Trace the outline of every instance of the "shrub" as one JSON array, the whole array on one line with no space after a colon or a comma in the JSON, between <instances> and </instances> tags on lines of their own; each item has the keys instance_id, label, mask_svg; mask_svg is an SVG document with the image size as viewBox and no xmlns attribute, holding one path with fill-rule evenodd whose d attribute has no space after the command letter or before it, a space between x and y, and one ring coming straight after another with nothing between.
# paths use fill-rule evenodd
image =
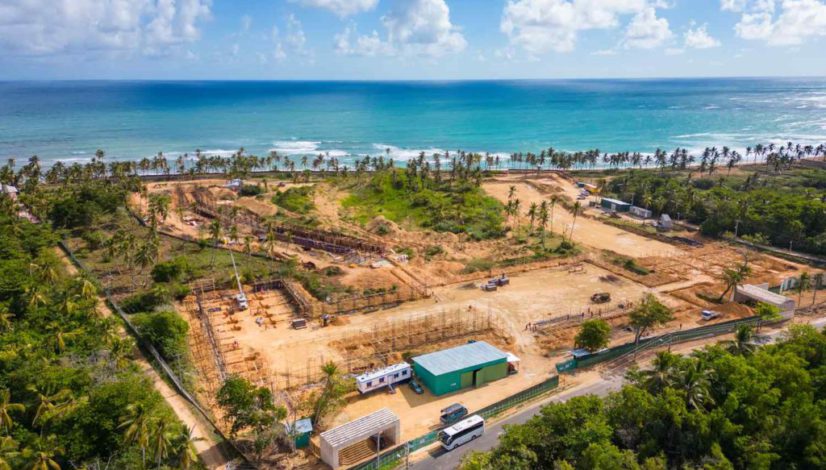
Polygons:
<instances>
[{"instance_id":1,"label":"shrub","mask_svg":"<svg viewBox=\"0 0 826 470\"><path fill-rule=\"evenodd\" d=\"M313 187L309 186L303 186L290 188L283 192L278 192L272 199L273 203L290 211L302 214L306 214L313 210L315 206L312 200Z\"/></svg>"},{"instance_id":2,"label":"shrub","mask_svg":"<svg viewBox=\"0 0 826 470\"><path fill-rule=\"evenodd\" d=\"M468 274L477 272L488 271L492 269L496 265L492 260L485 258L474 258L468 262L463 269L462 272Z\"/></svg>"},{"instance_id":3,"label":"shrub","mask_svg":"<svg viewBox=\"0 0 826 470\"><path fill-rule=\"evenodd\" d=\"M427 261L434 257L444 253L444 249L438 245L431 245L426 248L424 256Z\"/></svg>"},{"instance_id":4,"label":"shrub","mask_svg":"<svg viewBox=\"0 0 826 470\"><path fill-rule=\"evenodd\" d=\"M96 250L103 246L106 241L106 236L103 231L97 230L92 230L88 231L84 231L81 236L86 243L89 250L92 251Z\"/></svg>"},{"instance_id":5,"label":"shrub","mask_svg":"<svg viewBox=\"0 0 826 470\"><path fill-rule=\"evenodd\" d=\"M186 352L187 344L186 338L189 327L188 323L175 312L164 311L160 312L139 314L133 320L141 336L154 345L164 358L171 360L178 358Z\"/></svg>"},{"instance_id":6,"label":"shrub","mask_svg":"<svg viewBox=\"0 0 826 470\"><path fill-rule=\"evenodd\" d=\"M244 184L239 191L239 196L257 196L263 193L263 189L261 186L253 184Z\"/></svg>"},{"instance_id":7,"label":"shrub","mask_svg":"<svg viewBox=\"0 0 826 470\"><path fill-rule=\"evenodd\" d=\"M156 282L169 282L179 280L185 271L186 261L182 258L176 258L172 260L158 263L152 268L151 275L152 279Z\"/></svg>"},{"instance_id":8,"label":"shrub","mask_svg":"<svg viewBox=\"0 0 826 470\"><path fill-rule=\"evenodd\" d=\"M338 266L328 266L322 271L324 275L330 277L342 275L344 272L342 268Z\"/></svg>"}]
</instances>

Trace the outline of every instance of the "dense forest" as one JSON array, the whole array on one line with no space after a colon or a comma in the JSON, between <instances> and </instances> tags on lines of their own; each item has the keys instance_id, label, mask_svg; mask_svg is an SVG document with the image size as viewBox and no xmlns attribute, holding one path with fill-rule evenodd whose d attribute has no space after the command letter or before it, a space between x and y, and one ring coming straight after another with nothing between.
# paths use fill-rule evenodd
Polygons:
<instances>
[{"instance_id":1,"label":"dense forest","mask_svg":"<svg viewBox=\"0 0 826 470\"><path fill-rule=\"evenodd\" d=\"M612 178L605 183L605 193L653 210L657 214L666 213L676 218L699 224L703 233L712 236L720 236L729 233L760 242L817 254L826 254L826 172L822 170L795 168L777 174L758 171L714 178L687 172L630 171Z\"/></svg>"},{"instance_id":2,"label":"dense forest","mask_svg":"<svg viewBox=\"0 0 826 470\"><path fill-rule=\"evenodd\" d=\"M114 320L101 317L96 311L97 287L85 277L68 274L55 249L58 236L46 225L35 225L4 212L0 217L0 468L54 469L65 468L186 468L199 466L192 448L190 431L180 424L132 359L135 349L134 341L120 335Z\"/></svg>"},{"instance_id":3,"label":"dense forest","mask_svg":"<svg viewBox=\"0 0 826 470\"><path fill-rule=\"evenodd\" d=\"M698 351L687 357L662 352L657 355L651 369L633 371L628 374L629 384L606 397L584 396L546 406L525 424L509 426L501 437L499 446L490 452L468 454L462 469L533 469L537 468L630 469L700 468L709 469L758 468L795 469L826 467L826 334L808 326L794 326L785 342L756 349L748 340L748 335L738 334L737 339Z\"/></svg>"}]
</instances>

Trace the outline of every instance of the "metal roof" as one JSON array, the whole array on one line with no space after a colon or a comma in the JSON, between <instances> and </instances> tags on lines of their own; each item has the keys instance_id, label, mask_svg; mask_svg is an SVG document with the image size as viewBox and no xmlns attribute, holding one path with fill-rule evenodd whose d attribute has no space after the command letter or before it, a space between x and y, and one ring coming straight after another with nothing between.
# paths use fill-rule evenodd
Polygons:
<instances>
[{"instance_id":1,"label":"metal roof","mask_svg":"<svg viewBox=\"0 0 826 470\"><path fill-rule=\"evenodd\" d=\"M605 201L611 203L622 205L629 205L630 207L630 203L623 201L611 198L602 198L602 201Z\"/></svg>"},{"instance_id":2,"label":"metal roof","mask_svg":"<svg viewBox=\"0 0 826 470\"><path fill-rule=\"evenodd\" d=\"M400 420L389 408L383 408L375 412L345 424L321 433L320 438L334 448L339 448L344 445L361 440L376 434L388 428Z\"/></svg>"},{"instance_id":3,"label":"metal roof","mask_svg":"<svg viewBox=\"0 0 826 470\"><path fill-rule=\"evenodd\" d=\"M383 377L393 373L397 373L407 369L410 369L410 365L406 363L399 363L387 367L367 372L363 374L356 377L356 381L359 383L367 382L377 378Z\"/></svg>"},{"instance_id":4,"label":"metal roof","mask_svg":"<svg viewBox=\"0 0 826 470\"><path fill-rule=\"evenodd\" d=\"M505 353L483 341L480 341L415 357L414 356L413 361L434 375L441 375L496 361L504 361L508 358Z\"/></svg>"},{"instance_id":5,"label":"metal roof","mask_svg":"<svg viewBox=\"0 0 826 470\"><path fill-rule=\"evenodd\" d=\"M770 291L755 285L740 285L737 289L738 294L743 294L756 300L772 304L778 306L783 306L790 302L794 303L793 299L787 297Z\"/></svg>"}]
</instances>

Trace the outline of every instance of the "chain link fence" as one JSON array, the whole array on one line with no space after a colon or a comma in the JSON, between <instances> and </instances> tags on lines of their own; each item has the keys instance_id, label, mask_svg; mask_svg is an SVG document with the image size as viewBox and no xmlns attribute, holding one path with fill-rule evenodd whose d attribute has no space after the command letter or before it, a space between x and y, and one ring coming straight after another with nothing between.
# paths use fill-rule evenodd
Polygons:
<instances>
[{"instance_id":1,"label":"chain link fence","mask_svg":"<svg viewBox=\"0 0 826 470\"><path fill-rule=\"evenodd\" d=\"M409 454L428 446L438 441L438 430L420 436L382 453L373 459L351 468L350 470L391 470L400 464ZM487 419L497 415L508 409L512 408L537 397L558 387L560 377L554 376L549 379L486 407L473 413Z\"/></svg>"},{"instance_id":2,"label":"chain link fence","mask_svg":"<svg viewBox=\"0 0 826 470\"><path fill-rule=\"evenodd\" d=\"M162 372L169 380L177 391L201 416L210 426L213 432L222 438L225 443L229 444L236 455L244 460L243 465L254 468L244 455L222 432L206 411L202 407L195 397L189 393L177 375L162 357L153 344L143 338L128 316L115 301L108 287L102 286L103 295L108 305L123 321L129 334L135 338L140 348L149 353L155 364L159 366ZM100 284L91 270L86 267L84 263L80 261L66 244L62 240L57 243L61 249L78 269Z\"/></svg>"}]
</instances>

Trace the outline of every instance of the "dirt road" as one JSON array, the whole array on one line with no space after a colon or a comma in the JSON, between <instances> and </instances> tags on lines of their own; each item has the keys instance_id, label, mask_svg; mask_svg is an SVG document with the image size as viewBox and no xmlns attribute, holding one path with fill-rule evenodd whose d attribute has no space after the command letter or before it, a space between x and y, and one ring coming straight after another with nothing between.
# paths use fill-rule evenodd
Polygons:
<instances>
[{"instance_id":1,"label":"dirt road","mask_svg":"<svg viewBox=\"0 0 826 470\"><path fill-rule=\"evenodd\" d=\"M212 434L208 425L201 420L190 407L189 403L164 381L149 363L138 349L134 359L139 367L150 380L155 388L165 400L180 421L192 429L192 434L197 440L193 443L201 461L210 469L224 469L231 459L224 455L221 449L219 439ZM67 272L71 275L78 275L78 270L62 250L56 247L56 252L64 262ZM109 317L114 314L102 298L98 298L97 312L104 317ZM121 325L118 333L123 337L129 336Z\"/></svg>"},{"instance_id":2,"label":"dirt road","mask_svg":"<svg viewBox=\"0 0 826 470\"><path fill-rule=\"evenodd\" d=\"M610 225L604 224L596 220L580 216L574 221L573 214L557 203L553 213L552 220L547 227L555 233L568 234L573 226L574 231L573 236L574 241L599 250L607 249L623 255L636 257L664 256L681 254L681 250L673 246L632 233ZM516 189L514 197L521 201L521 206L524 213L533 201L538 204L550 200L548 196L543 194L534 187L522 180L514 179L500 179L483 183L482 187L487 193L507 204L509 190L512 185Z\"/></svg>"}]
</instances>

